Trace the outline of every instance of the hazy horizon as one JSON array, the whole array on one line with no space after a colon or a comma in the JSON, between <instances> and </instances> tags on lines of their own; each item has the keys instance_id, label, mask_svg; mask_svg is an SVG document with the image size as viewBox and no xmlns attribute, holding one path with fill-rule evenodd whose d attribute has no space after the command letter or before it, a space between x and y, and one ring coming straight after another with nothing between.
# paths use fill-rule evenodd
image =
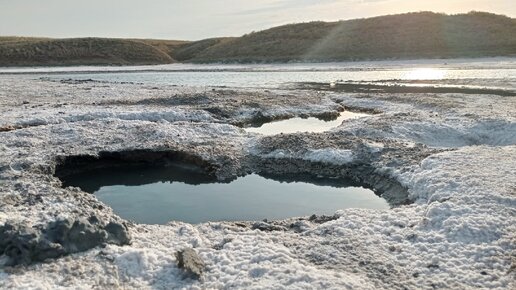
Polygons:
<instances>
[{"instance_id":1,"label":"hazy horizon","mask_svg":"<svg viewBox=\"0 0 516 290\"><path fill-rule=\"evenodd\" d=\"M62 38L71 37L155 38L164 39L189 40L226 36L239 36L247 33L285 24L312 21L335 21L421 11L430 11L449 14L466 13L473 10L505 15L511 17L516 17L516 5L507 0L444 0L422 1L400 0L270 0L256 1L220 0L204 1L200 0L180 1L152 0L154 1L122 0L106 1L94 0L86 2L59 0L38 1L34 0L0 0L0 36L25 36Z\"/></svg>"}]
</instances>

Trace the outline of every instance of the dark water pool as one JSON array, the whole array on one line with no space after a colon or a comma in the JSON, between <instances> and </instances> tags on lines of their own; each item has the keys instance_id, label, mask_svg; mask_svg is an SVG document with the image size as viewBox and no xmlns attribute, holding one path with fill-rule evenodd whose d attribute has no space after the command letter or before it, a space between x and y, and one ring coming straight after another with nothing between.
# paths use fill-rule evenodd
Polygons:
<instances>
[{"instance_id":1,"label":"dark water pool","mask_svg":"<svg viewBox=\"0 0 516 290\"><path fill-rule=\"evenodd\" d=\"M70 176L62 180L65 186L77 186L86 191L94 194L102 201L110 206L121 217L141 223L152 224L164 224L172 220L196 223L211 221L224 221L276 219L315 214L332 214L338 209L357 208L384 209L389 207L386 201L378 196L371 190L356 186L342 180L322 179L308 179L287 177L282 180L264 177L254 174L239 178L230 182L222 183L212 177L193 167L168 166L170 167L138 167L101 169Z\"/></svg>"}]
</instances>

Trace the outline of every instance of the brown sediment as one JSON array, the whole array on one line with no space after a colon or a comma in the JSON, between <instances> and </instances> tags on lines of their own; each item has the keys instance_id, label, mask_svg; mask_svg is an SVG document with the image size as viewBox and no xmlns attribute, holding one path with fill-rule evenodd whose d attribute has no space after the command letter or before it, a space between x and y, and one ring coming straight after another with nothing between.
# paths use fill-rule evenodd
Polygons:
<instances>
[{"instance_id":1,"label":"brown sediment","mask_svg":"<svg viewBox=\"0 0 516 290\"><path fill-rule=\"evenodd\" d=\"M0 126L0 132L7 132L12 131L20 128L11 125L7 125L5 126Z\"/></svg>"}]
</instances>

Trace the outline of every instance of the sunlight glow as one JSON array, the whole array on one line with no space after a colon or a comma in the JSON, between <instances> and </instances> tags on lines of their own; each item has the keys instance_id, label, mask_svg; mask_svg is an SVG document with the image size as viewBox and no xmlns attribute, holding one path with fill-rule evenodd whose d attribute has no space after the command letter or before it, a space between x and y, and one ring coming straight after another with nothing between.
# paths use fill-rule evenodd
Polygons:
<instances>
[{"instance_id":1,"label":"sunlight glow","mask_svg":"<svg viewBox=\"0 0 516 290\"><path fill-rule=\"evenodd\" d=\"M443 79L446 73L446 71L441 69L427 68L422 68L418 69L415 69L407 72L403 77L403 79L410 80L436 80Z\"/></svg>"}]
</instances>

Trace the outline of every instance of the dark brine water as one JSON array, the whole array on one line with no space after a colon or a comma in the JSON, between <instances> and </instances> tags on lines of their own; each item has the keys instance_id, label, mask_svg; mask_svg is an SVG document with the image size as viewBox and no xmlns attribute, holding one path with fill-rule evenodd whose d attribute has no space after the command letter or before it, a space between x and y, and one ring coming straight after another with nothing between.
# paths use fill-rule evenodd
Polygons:
<instances>
[{"instance_id":1,"label":"dark brine water","mask_svg":"<svg viewBox=\"0 0 516 290\"><path fill-rule=\"evenodd\" d=\"M164 224L173 220L194 223L213 221L224 221L278 219L315 214L333 214L337 209L352 208L364 208L379 209L388 208L387 202L368 189L352 186L343 181L318 179L308 181L280 181L253 174L225 183L220 183L212 177L198 170L191 168L173 166L160 168L138 167L101 169L67 177L64 181L66 186L77 186L88 192L93 193L102 201L110 206L122 218L148 224Z\"/></svg>"}]
</instances>

